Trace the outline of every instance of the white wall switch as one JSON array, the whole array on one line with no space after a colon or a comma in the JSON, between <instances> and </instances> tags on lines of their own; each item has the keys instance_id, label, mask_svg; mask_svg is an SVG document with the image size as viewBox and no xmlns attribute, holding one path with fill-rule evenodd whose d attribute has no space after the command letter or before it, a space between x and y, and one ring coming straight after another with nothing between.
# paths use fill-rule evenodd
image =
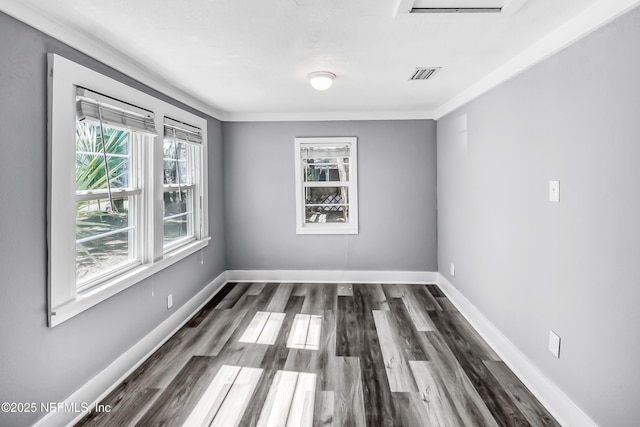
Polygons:
<instances>
[{"instance_id":1,"label":"white wall switch","mask_svg":"<svg viewBox=\"0 0 640 427\"><path fill-rule=\"evenodd\" d=\"M450 268L450 272L451 276L455 276L455 265L452 263L451 262Z\"/></svg>"},{"instance_id":2,"label":"white wall switch","mask_svg":"<svg viewBox=\"0 0 640 427\"><path fill-rule=\"evenodd\" d=\"M550 331L549 336L549 351L557 358L559 358L560 348L560 337L552 331Z\"/></svg>"},{"instance_id":3,"label":"white wall switch","mask_svg":"<svg viewBox=\"0 0 640 427\"><path fill-rule=\"evenodd\" d=\"M171 294L170 293L167 297L167 309L170 309L173 305L173 295Z\"/></svg>"},{"instance_id":4,"label":"white wall switch","mask_svg":"<svg viewBox=\"0 0 640 427\"><path fill-rule=\"evenodd\" d=\"M560 202L560 181L549 181L549 201L552 202Z\"/></svg>"}]
</instances>

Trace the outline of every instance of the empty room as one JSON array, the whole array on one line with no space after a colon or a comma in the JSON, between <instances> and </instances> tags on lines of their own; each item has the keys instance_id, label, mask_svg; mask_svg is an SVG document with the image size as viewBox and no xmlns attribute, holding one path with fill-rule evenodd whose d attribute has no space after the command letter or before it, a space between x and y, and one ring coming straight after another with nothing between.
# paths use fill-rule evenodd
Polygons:
<instances>
[{"instance_id":1,"label":"empty room","mask_svg":"<svg viewBox=\"0 0 640 427\"><path fill-rule=\"evenodd\" d=\"M493 426L636 427L640 421L640 166L640 0L284 0L236 2L227 0L156 1L0 0L0 426L288 426L450 427Z\"/></svg>"}]
</instances>

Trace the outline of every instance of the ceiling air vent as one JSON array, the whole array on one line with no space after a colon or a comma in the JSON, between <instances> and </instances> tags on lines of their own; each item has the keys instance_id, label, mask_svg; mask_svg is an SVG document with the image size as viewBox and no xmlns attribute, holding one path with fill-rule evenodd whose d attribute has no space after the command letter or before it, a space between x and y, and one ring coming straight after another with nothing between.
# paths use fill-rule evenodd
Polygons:
<instances>
[{"instance_id":1,"label":"ceiling air vent","mask_svg":"<svg viewBox=\"0 0 640 427\"><path fill-rule=\"evenodd\" d=\"M412 8L409 13L500 13L502 10L502 8L463 8Z\"/></svg>"},{"instance_id":2,"label":"ceiling air vent","mask_svg":"<svg viewBox=\"0 0 640 427\"><path fill-rule=\"evenodd\" d=\"M503 13L512 14L524 4L528 0L397 0L398 4L396 15L401 14L465 14L469 13L476 14L505 14Z\"/></svg>"},{"instance_id":3,"label":"ceiling air vent","mask_svg":"<svg viewBox=\"0 0 640 427\"><path fill-rule=\"evenodd\" d=\"M427 80L433 77L442 67L418 67L412 74L408 80Z\"/></svg>"}]
</instances>

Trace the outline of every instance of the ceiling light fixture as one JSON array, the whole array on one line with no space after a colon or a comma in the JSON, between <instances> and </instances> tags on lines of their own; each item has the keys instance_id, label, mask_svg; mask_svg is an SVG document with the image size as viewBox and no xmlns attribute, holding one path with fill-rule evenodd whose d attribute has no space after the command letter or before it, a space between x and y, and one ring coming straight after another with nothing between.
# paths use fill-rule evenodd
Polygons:
<instances>
[{"instance_id":1,"label":"ceiling light fixture","mask_svg":"<svg viewBox=\"0 0 640 427\"><path fill-rule=\"evenodd\" d=\"M309 78L311 86L315 89L319 91L323 91L329 89L332 85L334 79L335 79L336 75L330 72L324 71L318 71L310 73L307 77Z\"/></svg>"}]
</instances>

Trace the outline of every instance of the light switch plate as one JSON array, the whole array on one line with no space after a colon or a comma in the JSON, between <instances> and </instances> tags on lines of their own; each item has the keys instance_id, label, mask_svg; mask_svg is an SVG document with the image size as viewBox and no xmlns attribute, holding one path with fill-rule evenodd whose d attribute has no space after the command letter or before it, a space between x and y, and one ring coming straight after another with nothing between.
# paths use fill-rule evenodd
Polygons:
<instances>
[{"instance_id":1,"label":"light switch plate","mask_svg":"<svg viewBox=\"0 0 640 427\"><path fill-rule=\"evenodd\" d=\"M170 309L173 305L173 295L171 294L170 293L167 297L167 309Z\"/></svg>"},{"instance_id":2,"label":"light switch plate","mask_svg":"<svg viewBox=\"0 0 640 427\"><path fill-rule=\"evenodd\" d=\"M560 181L549 181L549 201L552 202L560 202Z\"/></svg>"},{"instance_id":3,"label":"light switch plate","mask_svg":"<svg viewBox=\"0 0 640 427\"><path fill-rule=\"evenodd\" d=\"M451 262L450 268L450 272L451 276L455 276L455 265L452 263Z\"/></svg>"},{"instance_id":4,"label":"light switch plate","mask_svg":"<svg viewBox=\"0 0 640 427\"><path fill-rule=\"evenodd\" d=\"M549 336L549 351L557 358L559 358L560 348L560 338L557 334L552 331L550 331Z\"/></svg>"}]
</instances>

